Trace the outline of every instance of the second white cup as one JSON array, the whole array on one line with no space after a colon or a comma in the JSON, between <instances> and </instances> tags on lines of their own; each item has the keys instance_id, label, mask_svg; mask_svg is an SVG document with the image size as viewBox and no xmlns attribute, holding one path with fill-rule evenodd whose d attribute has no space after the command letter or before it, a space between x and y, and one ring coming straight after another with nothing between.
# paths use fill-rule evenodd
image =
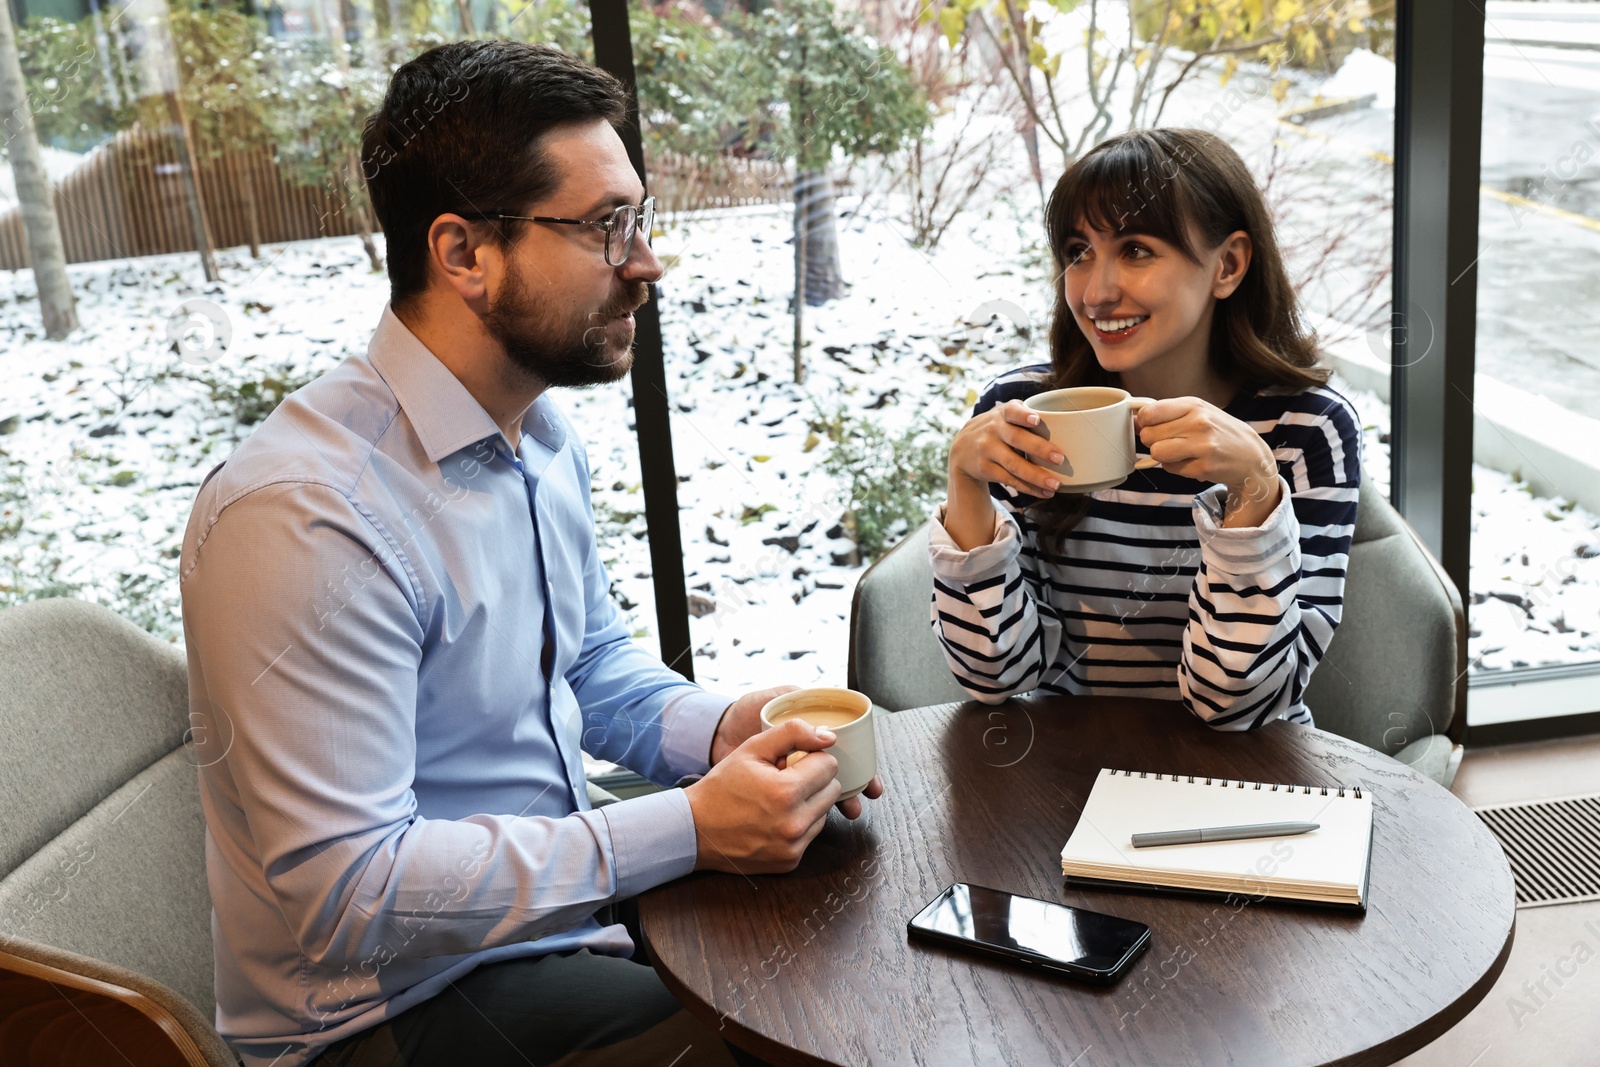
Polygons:
<instances>
[{"instance_id":1,"label":"second white cup","mask_svg":"<svg viewBox=\"0 0 1600 1067\"><path fill-rule=\"evenodd\" d=\"M839 765L837 777L843 790L840 799L847 799L860 793L876 774L876 745L871 700L864 694L844 688L815 687L798 690L775 697L765 705L761 713L763 732L797 717L816 727L825 727L836 735L836 743L824 751L834 756ZM811 753L797 750L788 757L788 765L792 765Z\"/></svg>"}]
</instances>

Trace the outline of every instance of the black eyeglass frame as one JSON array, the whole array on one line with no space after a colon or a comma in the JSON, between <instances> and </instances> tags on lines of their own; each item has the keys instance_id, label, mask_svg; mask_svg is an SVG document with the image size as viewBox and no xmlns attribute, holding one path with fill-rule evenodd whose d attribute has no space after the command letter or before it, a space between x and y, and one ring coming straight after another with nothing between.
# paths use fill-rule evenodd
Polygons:
<instances>
[{"instance_id":1,"label":"black eyeglass frame","mask_svg":"<svg viewBox=\"0 0 1600 1067\"><path fill-rule=\"evenodd\" d=\"M650 241L649 232L654 222L656 198L652 195L646 197L640 205L619 205L607 218L600 220L583 220L543 216L521 216L500 212L456 212L465 218L485 220L504 219L554 224L587 226L601 229L606 235L604 254L607 266L618 267L626 263L641 231L646 232L646 244ZM633 211L638 213L634 231L617 262L612 261L610 244L613 233L617 230L624 211Z\"/></svg>"}]
</instances>

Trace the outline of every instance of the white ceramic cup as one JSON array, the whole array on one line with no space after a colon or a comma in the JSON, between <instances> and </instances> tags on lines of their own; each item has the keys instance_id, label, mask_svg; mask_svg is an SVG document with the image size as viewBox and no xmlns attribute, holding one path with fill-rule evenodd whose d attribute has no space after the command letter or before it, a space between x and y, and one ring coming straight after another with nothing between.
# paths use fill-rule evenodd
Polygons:
<instances>
[{"instance_id":1,"label":"white ceramic cup","mask_svg":"<svg viewBox=\"0 0 1600 1067\"><path fill-rule=\"evenodd\" d=\"M876 774L876 745L871 700L864 694L844 688L815 687L801 689L775 697L764 706L761 713L763 731L771 729L791 717L803 719L814 726L824 727L836 734L835 744L825 750L839 762L837 778L843 790L840 799L847 799L860 793ZM811 753L797 750L789 755L786 765L791 766ZM844 715L852 716L848 721L840 721Z\"/></svg>"},{"instance_id":2,"label":"white ceramic cup","mask_svg":"<svg viewBox=\"0 0 1600 1067\"><path fill-rule=\"evenodd\" d=\"M1133 414L1155 400L1133 396L1120 388L1092 386L1052 390L1036 394L1025 401L1026 408L1040 416L1040 425L1027 428L1051 441L1065 457L1061 464L1039 464L1056 473L1061 482L1058 492L1090 492L1119 485L1134 471L1160 466L1152 457L1137 455Z\"/></svg>"}]
</instances>

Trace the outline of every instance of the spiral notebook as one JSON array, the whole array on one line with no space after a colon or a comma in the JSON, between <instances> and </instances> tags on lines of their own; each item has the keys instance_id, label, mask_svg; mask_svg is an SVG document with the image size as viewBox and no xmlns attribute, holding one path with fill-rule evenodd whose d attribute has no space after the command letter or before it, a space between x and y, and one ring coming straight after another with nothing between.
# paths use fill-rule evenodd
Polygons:
<instances>
[{"instance_id":1,"label":"spiral notebook","mask_svg":"<svg viewBox=\"0 0 1600 1067\"><path fill-rule=\"evenodd\" d=\"M1078 822L1061 853L1062 870L1074 883L1246 895L1362 909L1366 907L1372 836L1372 797L1359 786L1335 787L1292 785L1134 771L1101 769ZM1319 829L1295 836L1135 848L1130 844L1133 833L1290 821L1316 822Z\"/></svg>"}]
</instances>

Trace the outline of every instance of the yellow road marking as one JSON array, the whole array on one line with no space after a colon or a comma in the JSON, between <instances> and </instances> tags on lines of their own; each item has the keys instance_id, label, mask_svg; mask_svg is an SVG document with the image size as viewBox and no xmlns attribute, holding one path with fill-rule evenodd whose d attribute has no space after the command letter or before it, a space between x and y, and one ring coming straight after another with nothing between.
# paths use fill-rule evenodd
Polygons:
<instances>
[{"instance_id":1,"label":"yellow road marking","mask_svg":"<svg viewBox=\"0 0 1600 1067\"><path fill-rule=\"evenodd\" d=\"M1530 211L1600 233L1600 220L1488 186L1480 184L1480 194L1510 205L1524 208ZM1306 129L1282 117L1278 117L1279 125L1302 136L1353 149L1370 158L1392 166L1394 161L1392 155L1367 148L1347 139Z\"/></svg>"}]
</instances>

